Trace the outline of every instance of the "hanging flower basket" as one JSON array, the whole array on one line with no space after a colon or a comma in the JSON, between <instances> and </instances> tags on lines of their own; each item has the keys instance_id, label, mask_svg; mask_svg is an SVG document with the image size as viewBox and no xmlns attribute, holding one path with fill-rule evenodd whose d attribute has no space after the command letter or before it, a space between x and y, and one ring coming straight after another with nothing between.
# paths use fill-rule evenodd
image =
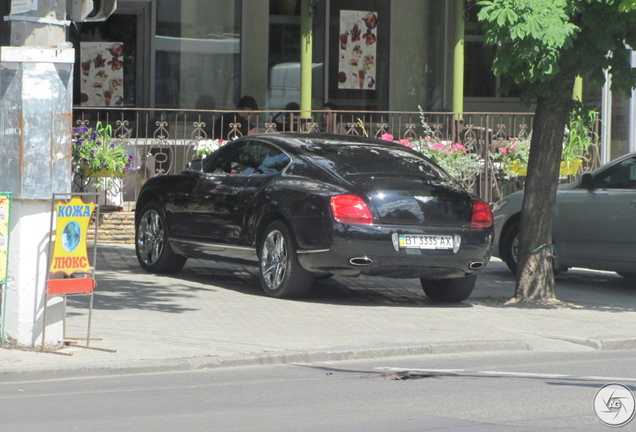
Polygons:
<instances>
[{"instance_id":1,"label":"hanging flower basket","mask_svg":"<svg viewBox=\"0 0 636 432\"><path fill-rule=\"evenodd\" d=\"M515 173L519 176L526 176L527 174L527 164L523 163L520 161L513 161L507 165L510 171L514 172Z\"/></svg>"},{"instance_id":2,"label":"hanging flower basket","mask_svg":"<svg viewBox=\"0 0 636 432\"><path fill-rule=\"evenodd\" d=\"M570 161L561 161L560 170L560 175L565 176L576 175L579 171L580 167L582 163L581 159L578 159Z\"/></svg>"},{"instance_id":3,"label":"hanging flower basket","mask_svg":"<svg viewBox=\"0 0 636 432\"><path fill-rule=\"evenodd\" d=\"M580 159L569 161L561 161L560 166L559 172L560 176L565 176L576 175L578 172L582 163ZM506 165L510 171L514 172L519 176L527 176L527 165L518 161L514 161Z\"/></svg>"},{"instance_id":4,"label":"hanging flower basket","mask_svg":"<svg viewBox=\"0 0 636 432\"><path fill-rule=\"evenodd\" d=\"M127 171L132 168L133 157L128 154L123 143L112 138L112 127L108 124L105 128L99 121L94 129L83 126L73 129L72 142L73 158L72 162L74 167L81 167L81 173L86 177L117 177L121 178L125 177Z\"/></svg>"}]
</instances>

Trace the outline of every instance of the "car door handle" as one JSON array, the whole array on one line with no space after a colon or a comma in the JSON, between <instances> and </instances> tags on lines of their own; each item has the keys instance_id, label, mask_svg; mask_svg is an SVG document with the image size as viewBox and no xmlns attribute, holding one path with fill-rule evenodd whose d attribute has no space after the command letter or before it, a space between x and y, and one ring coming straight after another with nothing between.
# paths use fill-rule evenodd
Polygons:
<instances>
[{"instance_id":1,"label":"car door handle","mask_svg":"<svg viewBox=\"0 0 636 432\"><path fill-rule=\"evenodd\" d=\"M636 199L634 199L631 203L632 206L636 207Z\"/></svg>"}]
</instances>

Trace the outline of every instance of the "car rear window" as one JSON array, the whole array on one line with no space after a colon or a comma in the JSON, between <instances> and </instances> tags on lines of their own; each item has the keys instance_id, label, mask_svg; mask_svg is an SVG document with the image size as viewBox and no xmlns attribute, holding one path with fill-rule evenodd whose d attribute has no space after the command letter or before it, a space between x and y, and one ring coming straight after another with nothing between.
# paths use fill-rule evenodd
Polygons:
<instances>
[{"instance_id":1,"label":"car rear window","mask_svg":"<svg viewBox=\"0 0 636 432\"><path fill-rule=\"evenodd\" d=\"M432 180L446 181L450 179L446 173L423 157L411 152L406 149L377 146L352 144L354 145L313 145L306 148L316 162L345 176L352 175L374 175L379 174L402 175L415 175Z\"/></svg>"}]
</instances>

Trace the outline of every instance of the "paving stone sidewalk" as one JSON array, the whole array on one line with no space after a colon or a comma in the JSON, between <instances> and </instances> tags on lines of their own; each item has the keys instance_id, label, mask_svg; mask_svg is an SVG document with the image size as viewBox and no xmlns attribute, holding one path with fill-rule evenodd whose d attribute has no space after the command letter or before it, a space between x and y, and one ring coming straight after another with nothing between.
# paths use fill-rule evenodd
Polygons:
<instances>
[{"instance_id":1,"label":"paving stone sidewalk","mask_svg":"<svg viewBox=\"0 0 636 432\"><path fill-rule=\"evenodd\" d=\"M139 268L132 245L100 244L98 248L97 277L91 332L91 349L69 346L56 353L0 348L0 381L193 369L241 365L320 361L410 354L513 350L576 351L636 348L636 284L613 273L575 269L557 277L557 295L568 305L551 308L508 306L503 303L514 295L514 279L502 262L495 258L481 273L474 293L466 302L456 305L439 305L426 300L417 279L357 278L336 277L317 281L307 300L278 300L263 295L255 268L190 259L181 273L169 276L150 275ZM67 337L86 337L88 301L83 296L68 297L67 320Z\"/></svg>"}]
</instances>

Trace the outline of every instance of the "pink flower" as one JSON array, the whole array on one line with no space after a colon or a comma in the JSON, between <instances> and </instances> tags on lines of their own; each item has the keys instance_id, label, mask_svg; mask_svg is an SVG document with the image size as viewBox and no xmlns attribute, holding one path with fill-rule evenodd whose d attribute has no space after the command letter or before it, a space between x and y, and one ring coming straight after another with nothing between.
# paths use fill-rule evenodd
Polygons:
<instances>
[{"instance_id":1,"label":"pink flower","mask_svg":"<svg viewBox=\"0 0 636 432\"><path fill-rule=\"evenodd\" d=\"M460 143L456 143L454 147L454 150L461 151L462 153L466 153L465 147L461 144Z\"/></svg>"},{"instance_id":2,"label":"pink flower","mask_svg":"<svg viewBox=\"0 0 636 432\"><path fill-rule=\"evenodd\" d=\"M509 153L508 149L505 147L501 147L497 149L501 152L501 153L505 155Z\"/></svg>"},{"instance_id":3,"label":"pink flower","mask_svg":"<svg viewBox=\"0 0 636 432\"><path fill-rule=\"evenodd\" d=\"M413 146L409 140L407 139L401 139L397 142L407 147L412 148Z\"/></svg>"},{"instance_id":4,"label":"pink flower","mask_svg":"<svg viewBox=\"0 0 636 432\"><path fill-rule=\"evenodd\" d=\"M439 143L433 143L431 146L432 149L436 150L440 150L444 149L445 146L443 144Z\"/></svg>"},{"instance_id":5,"label":"pink flower","mask_svg":"<svg viewBox=\"0 0 636 432\"><path fill-rule=\"evenodd\" d=\"M388 141L393 141L394 139L393 135L389 134L390 133L386 133L381 136L381 139Z\"/></svg>"},{"instance_id":6,"label":"pink flower","mask_svg":"<svg viewBox=\"0 0 636 432\"><path fill-rule=\"evenodd\" d=\"M423 139L427 142L430 142L431 138L428 136L427 136Z\"/></svg>"}]
</instances>

